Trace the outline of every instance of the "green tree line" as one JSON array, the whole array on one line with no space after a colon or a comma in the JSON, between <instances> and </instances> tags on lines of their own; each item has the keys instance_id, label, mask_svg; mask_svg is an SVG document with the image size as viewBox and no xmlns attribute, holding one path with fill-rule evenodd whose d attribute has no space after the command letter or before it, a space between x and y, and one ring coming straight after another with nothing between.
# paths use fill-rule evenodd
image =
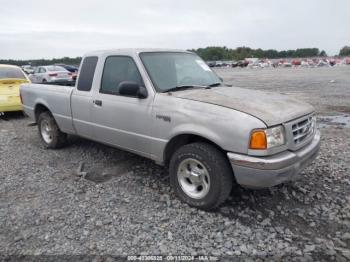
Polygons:
<instances>
[{"instance_id":1,"label":"green tree line","mask_svg":"<svg viewBox=\"0 0 350 262\"><path fill-rule=\"evenodd\" d=\"M80 64L82 57L71 58L67 57L62 57L64 58L44 59L40 59L20 60L15 60L11 59L7 60L3 59L0 59L0 64L10 64L20 66L29 64L33 66L46 65L59 64L74 65L78 66Z\"/></svg>"},{"instance_id":2,"label":"green tree line","mask_svg":"<svg viewBox=\"0 0 350 262\"><path fill-rule=\"evenodd\" d=\"M350 46L344 46L340 51L339 56L350 56Z\"/></svg>"},{"instance_id":3,"label":"green tree line","mask_svg":"<svg viewBox=\"0 0 350 262\"><path fill-rule=\"evenodd\" d=\"M204 48L192 49L190 51L195 52L205 60L241 60L245 58L255 57L256 58L297 58L308 57L323 56L327 56L326 51L321 51L317 48L302 48L294 50L287 50L279 51L272 49L264 50L260 48L258 49L253 49L249 47L239 47L234 49L230 49L226 47L208 47Z\"/></svg>"},{"instance_id":4,"label":"green tree line","mask_svg":"<svg viewBox=\"0 0 350 262\"><path fill-rule=\"evenodd\" d=\"M208 47L188 50L196 53L205 60L209 61L222 60L241 60L247 58L253 57L260 58L268 58L272 59L277 58L300 58L307 57L324 56L328 56L324 50L321 51L317 48L301 48L294 50L285 50L279 51L272 49L264 50L260 48L254 49L247 47L240 47L233 49L228 48L224 46L225 47L210 46L212 47ZM21 66L30 64L34 66L56 64L79 65L81 61L82 57L71 58L67 57L63 57L63 58L45 59L15 60L11 59L0 59L0 64L11 64ZM339 51L339 56L350 56L350 46L345 46Z\"/></svg>"}]
</instances>

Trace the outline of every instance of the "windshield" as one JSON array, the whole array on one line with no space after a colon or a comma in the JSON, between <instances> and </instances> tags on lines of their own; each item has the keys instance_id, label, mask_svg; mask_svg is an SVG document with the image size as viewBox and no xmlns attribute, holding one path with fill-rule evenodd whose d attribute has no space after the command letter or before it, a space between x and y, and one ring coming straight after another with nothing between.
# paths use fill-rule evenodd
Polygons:
<instances>
[{"instance_id":1,"label":"windshield","mask_svg":"<svg viewBox=\"0 0 350 262\"><path fill-rule=\"evenodd\" d=\"M155 87L158 92L164 92L172 88L180 86L207 86L221 82L219 78L207 65L203 60L196 55L191 53L171 52L146 52L140 54L141 59Z\"/></svg>"},{"instance_id":2,"label":"windshield","mask_svg":"<svg viewBox=\"0 0 350 262\"><path fill-rule=\"evenodd\" d=\"M13 67L0 67L0 79L14 79L12 78L19 79L26 79L25 75L23 73L19 68Z\"/></svg>"}]
</instances>

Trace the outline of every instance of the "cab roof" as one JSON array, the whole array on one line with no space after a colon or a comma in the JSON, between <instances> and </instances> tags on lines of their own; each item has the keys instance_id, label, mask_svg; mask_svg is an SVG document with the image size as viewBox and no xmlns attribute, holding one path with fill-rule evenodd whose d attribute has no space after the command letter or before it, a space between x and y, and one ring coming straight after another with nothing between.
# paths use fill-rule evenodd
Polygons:
<instances>
[{"instance_id":1,"label":"cab roof","mask_svg":"<svg viewBox=\"0 0 350 262\"><path fill-rule=\"evenodd\" d=\"M144 52L176 52L191 53L191 52L179 49L173 49L155 48L122 48L120 49L99 50L86 53L85 56L94 56L118 54L123 55L133 55L138 54Z\"/></svg>"}]
</instances>

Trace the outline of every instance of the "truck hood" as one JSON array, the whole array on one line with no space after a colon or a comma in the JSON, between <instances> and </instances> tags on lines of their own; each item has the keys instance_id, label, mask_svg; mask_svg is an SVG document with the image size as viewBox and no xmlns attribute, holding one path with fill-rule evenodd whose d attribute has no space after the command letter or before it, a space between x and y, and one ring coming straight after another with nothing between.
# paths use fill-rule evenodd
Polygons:
<instances>
[{"instance_id":1,"label":"truck hood","mask_svg":"<svg viewBox=\"0 0 350 262\"><path fill-rule=\"evenodd\" d=\"M246 113L262 120L267 126L271 126L283 123L297 118L313 112L314 108L308 104L278 93L261 91L235 87L216 87L209 89L195 89L173 92L172 96L180 98L208 103L233 109Z\"/></svg>"}]
</instances>

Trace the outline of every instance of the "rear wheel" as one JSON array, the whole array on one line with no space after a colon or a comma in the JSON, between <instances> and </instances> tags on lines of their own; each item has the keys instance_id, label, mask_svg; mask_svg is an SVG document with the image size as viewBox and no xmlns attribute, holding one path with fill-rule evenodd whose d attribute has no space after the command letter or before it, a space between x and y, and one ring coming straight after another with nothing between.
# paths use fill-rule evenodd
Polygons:
<instances>
[{"instance_id":1,"label":"rear wheel","mask_svg":"<svg viewBox=\"0 0 350 262\"><path fill-rule=\"evenodd\" d=\"M206 210L209 210L215 208L225 201L231 192L233 181L233 174L229 163L224 154L218 149L210 144L202 143L192 143L184 146L177 150L172 157L169 168L171 185L177 196L183 201L187 203L191 206Z\"/></svg>"},{"instance_id":2,"label":"rear wheel","mask_svg":"<svg viewBox=\"0 0 350 262\"><path fill-rule=\"evenodd\" d=\"M45 147L54 149L55 148L59 148L65 145L65 144L67 140L67 136L65 133L61 132L55 120L52 115L48 112L44 112L39 115L38 120L38 124L39 134L45 146Z\"/></svg>"}]
</instances>

